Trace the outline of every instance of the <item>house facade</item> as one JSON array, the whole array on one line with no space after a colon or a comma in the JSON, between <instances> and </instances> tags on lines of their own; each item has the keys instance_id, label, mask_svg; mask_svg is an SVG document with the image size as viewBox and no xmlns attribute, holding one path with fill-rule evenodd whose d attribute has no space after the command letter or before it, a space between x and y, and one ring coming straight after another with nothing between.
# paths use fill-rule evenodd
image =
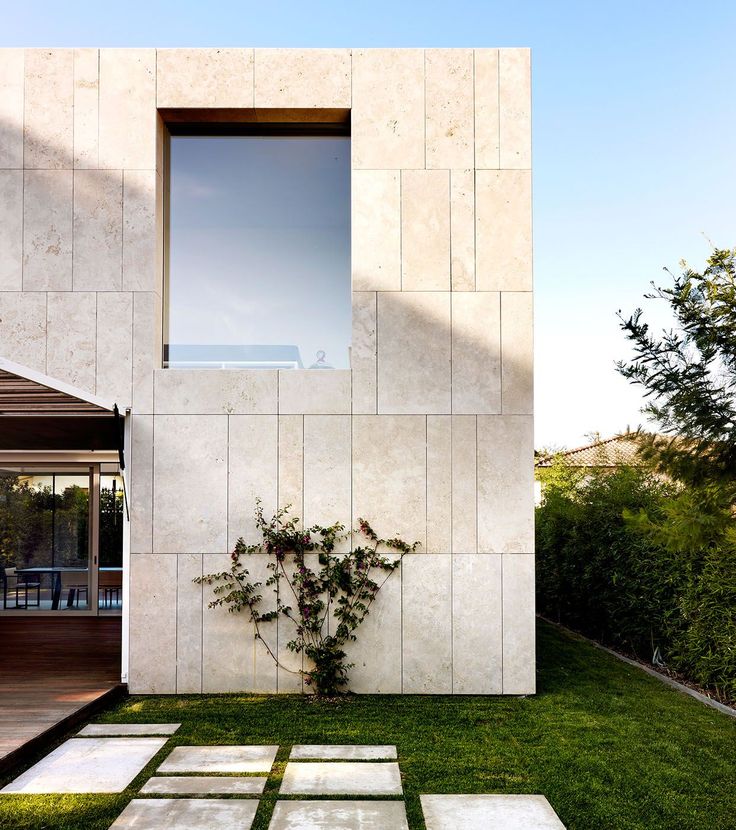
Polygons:
<instances>
[{"instance_id":1,"label":"house facade","mask_svg":"<svg viewBox=\"0 0 736 830\"><path fill-rule=\"evenodd\" d=\"M288 504L307 525L368 520L379 534L421 543L389 579L350 652L352 691L384 693L524 694L535 692L534 626L530 57L526 49L0 49L0 355L9 379L52 389L124 420L119 447L84 439L83 427L62 441L52 425L41 431L38 411L18 411L9 432L0 413L0 464L13 472L15 492L54 488L73 464L87 464L99 503L109 474L124 488L120 597L102 607L103 563L90 553L87 594L70 594L68 574L50 565L37 610L16 601L16 613L72 613L81 595L94 615L118 600L123 619L123 677L132 693L291 692L302 690L299 676L277 668L242 616L208 608L212 590L192 580L226 567L237 537L257 542L252 516L256 497L268 513ZM345 268L331 261L330 285L320 283L319 257L303 272L292 258L281 286L279 264L290 246L272 245L246 275L219 282L232 261L210 269L201 261L248 239L263 243L260 223L199 235L219 188L238 175L239 144L207 144L205 138L244 139L260 137L254 171L288 166L298 144L304 168L283 178L280 199L268 203L268 178L252 194L244 177L235 190L275 223L298 203L313 209L328 259L331 239L345 236ZM316 337L300 349L282 337L263 350L253 327L283 323L279 304L246 301L262 290L300 297ZM289 191L289 183L307 169L311 188L328 168L336 189L318 197ZM315 251L309 223L301 217L290 231L304 263ZM225 165L215 188L192 182L192 169ZM288 619L266 633L287 664ZM43 483L18 482L33 465L45 465ZM229 314L238 309L217 343L218 303ZM266 575L264 559L255 556L250 573ZM27 561L14 563L19 575L32 573ZM241 216L237 197L224 215ZM214 329L204 333L197 317L207 317ZM45 418L64 418L63 403ZM333 351L320 344L341 336Z\"/></svg>"}]
</instances>

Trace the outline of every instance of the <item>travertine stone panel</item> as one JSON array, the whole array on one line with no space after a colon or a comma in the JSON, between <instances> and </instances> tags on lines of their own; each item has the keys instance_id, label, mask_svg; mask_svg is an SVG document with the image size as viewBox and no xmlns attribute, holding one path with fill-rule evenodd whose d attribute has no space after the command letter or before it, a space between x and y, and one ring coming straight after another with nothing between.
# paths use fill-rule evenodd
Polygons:
<instances>
[{"instance_id":1,"label":"travertine stone panel","mask_svg":"<svg viewBox=\"0 0 736 830\"><path fill-rule=\"evenodd\" d=\"M474 85L475 105L475 166L479 169L498 169L500 164L499 91L499 49L475 49L475 81Z\"/></svg>"},{"instance_id":2,"label":"travertine stone panel","mask_svg":"<svg viewBox=\"0 0 736 830\"><path fill-rule=\"evenodd\" d=\"M155 49L115 49L105 48L100 50L99 135L99 164L101 168L151 170L156 168L156 58Z\"/></svg>"},{"instance_id":3,"label":"travertine stone panel","mask_svg":"<svg viewBox=\"0 0 736 830\"><path fill-rule=\"evenodd\" d=\"M503 556L503 694L532 694L536 692L535 677L535 558L533 554L513 554Z\"/></svg>"},{"instance_id":4,"label":"travertine stone panel","mask_svg":"<svg viewBox=\"0 0 736 830\"><path fill-rule=\"evenodd\" d=\"M135 292L134 297L133 340L133 402L135 411L139 413L153 413L153 370L162 366L161 344L162 340L161 328L162 322L161 300L159 295L147 292Z\"/></svg>"},{"instance_id":5,"label":"travertine stone panel","mask_svg":"<svg viewBox=\"0 0 736 830\"><path fill-rule=\"evenodd\" d=\"M154 372L155 392L155 410L157 414L275 414L277 410L277 370L235 370L159 369Z\"/></svg>"},{"instance_id":6,"label":"travertine stone panel","mask_svg":"<svg viewBox=\"0 0 736 830\"><path fill-rule=\"evenodd\" d=\"M198 554L182 554L175 557L177 561L177 592L176 596L177 614L176 688L177 694L200 693L202 689L202 660L203 586L192 581L202 575L202 556Z\"/></svg>"},{"instance_id":7,"label":"travertine stone panel","mask_svg":"<svg viewBox=\"0 0 736 830\"><path fill-rule=\"evenodd\" d=\"M0 356L40 372L46 373L46 339L47 295L42 292L0 292Z\"/></svg>"},{"instance_id":8,"label":"travertine stone panel","mask_svg":"<svg viewBox=\"0 0 736 830\"><path fill-rule=\"evenodd\" d=\"M452 435L451 416L447 415L427 416L427 541L426 550L431 553L448 553L452 548Z\"/></svg>"},{"instance_id":9,"label":"travertine stone panel","mask_svg":"<svg viewBox=\"0 0 736 830\"><path fill-rule=\"evenodd\" d=\"M450 171L451 264L451 282L453 291L475 291L475 171L455 169Z\"/></svg>"},{"instance_id":10,"label":"travertine stone panel","mask_svg":"<svg viewBox=\"0 0 736 830\"><path fill-rule=\"evenodd\" d=\"M500 167L504 169L531 169L531 73L530 50L521 48L499 50Z\"/></svg>"},{"instance_id":11,"label":"travertine stone panel","mask_svg":"<svg viewBox=\"0 0 736 830\"><path fill-rule=\"evenodd\" d=\"M255 49L255 108L351 108L351 54L349 49Z\"/></svg>"},{"instance_id":12,"label":"travertine stone panel","mask_svg":"<svg viewBox=\"0 0 736 830\"><path fill-rule=\"evenodd\" d=\"M327 526L339 521L349 531L351 527L351 424L349 415L306 415L304 421L304 526L316 524ZM336 550L346 550L349 543L347 539Z\"/></svg>"},{"instance_id":13,"label":"travertine stone panel","mask_svg":"<svg viewBox=\"0 0 736 830\"><path fill-rule=\"evenodd\" d=\"M158 244L156 211L157 201L157 176L154 171L128 170L123 173L123 285L125 290L162 292L162 277L158 262Z\"/></svg>"},{"instance_id":14,"label":"travertine stone panel","mask_svg":"<svg viewBox=\"0 0 736 830\"><path fill-rule=\"evenodd\" d=\"M237 539L242 536L248 545L258 543L263 539L255 527L254 514L257 498L261 499L265 517L269 518L277 511L278 437L277 415L232 415L229 420L228 477L228 549L233 550Z\"/></svg>"},{"instance_id":15,"label":"travertine stone panel","mask_svg":"<svg viewBox=\"0 0 736 830\"><path fill-rule=\"evenodd\" d=\"M378 294L378 407L381 414L417 413L446 414L451 411L451 377L450 292L387 292Z\"/></svg>"},{"instance_id":16,"label":"travertine stone panel","mask_svg":"<svg viewBox=\"0 0 736 830\"><path fill-rule=\"evenodd\" d=\"M452 296L452 412L458 414L492 414L501 412L501 305L499 292L457 292ZM507 322L504 316L504 332Z\"/></svg>"},{"instance_id":17,"label":"travertine stone panel","mask_svg":"<svg viewBox=\"0 0 736 830\"><path fill-rule=\"evenodd\" d=\"M53 378L66 382L83 390L94 393L96 385L96 294L92 292L56 292L48 294L47 307L47 373Z\"/></svg>"},{"instance_id":18,"label":"travertine stone panel","mask_svg":"<svg viewBox=\"0 0 736 830\"><path fill-rule=\"evenodd\" d=\"M425 53L426 93L426 166L431 169L460 168L472 168L474 164L474 136L473 49L426 49Z\"/></svg>"},{"instance_id":19,"label":"travertine stone panel","mask_svg":"<svg viewBox=\"0 0 736 830\"><path fill-rule=\"evenodd\" d=\"M202 669L202 692L229 692L246 690L268 693L277 691L276 665L263 643L255 639L253 626L245 614L230 614L226 607L208 608L207 604L213 599L211 586L203 586ZM247 568L252 580L265 582L271 572L266 569L267 557L263 555L254 555L247 561ZM204 555L202 572L206 574L228 570L232 564L229 555ZM260 625L260 634L272 650L277 649L276 622L271 622ZM270 592L263 595L270 599Z\"/></svg>"},{"instance_id":20,"label":"travertine stone panel","mask_svg":"<svg viewBox=\"0 0 736 830\"><path fill-rule=\"evenodd\" d=\"M122 287L122 171L79 170L74 172L73 278L74 291L119 291Z\"/></svg>"},{"instance_id":21,"label":"travertine stone panel","mask_svg":"<svg viewBox=\"0 0 736 830\"><path fill-rule=\"evenodd\" d=\"M355 664L350 673L350 690L357 693L399 694L401 690L402 643L399 634L401 627L401 613L402 575L400 566L384 583L360 629L357 641L347 644L348 661ZM398 557L395 553L386 555L394 562Z\"/></svg>"},{"instance_id":22,"label":"travertine stone panel","mask_svg":"<svg viewBox=\"0 0 736 830\"><path fill-rule=\"evenodd\" d=\"M453 692L457 694L500 694L502 690L502 608L501 555L491 554L457 554L452 557L452 589L453 605L452 624L453 646Z\"/></svg>"},{"instance_id":23,"label":"travertine stone panel","mask_svg":"<svg viewBox=\"0 0 736 830\"><path fill-rule=\"evenodd\" d=\"M27 49L25 59L24 153L24 167L28 169L67 169L73 167L73 122L74 82L73 49Z\"/></svg>"},{"instance_id":24,"label":"travertine stone panel","mask_svg":"<svg viewBox=\"0 0 736 830\"><path fill-rule=\"evenodd\" d=\"M476 286L478 290L530 291L532 286L531 173L526 170L509 170L493 171L477 170L476 175Z\"/></svg>"},{"instance_id":25,"label":"travertine stone panel","mask_svg":"<svg viewBox=\"0 0 736 830\"><path fill-rule=\"evenodd\" d=\"M501 348L502 356L502 397L504 414L531 414L533 410L533 298L532 292L503 292L501 296L501 307L503 324Z\"/></svg>"},{"instance_id":26,"label":"travertine stone panel","mask_svg":"<svg viewBox=\"0 0 736 830\"><path fill-rule=\"evenodd\" d=\"M534 550L533 479L533 422L531 416L478 416L478 550L485 553L526 553Z\"/></svg>"},{"instance_id":27,"label":"travertine stone panel","mask_svg":"<svg viewBox=\"0 0 736 830\"><path fill-rule=\"evenodd\" d=\"M283 414L349 414L351 409L350 395L351 391L350 370L333 370L315 369L294 370L278 370L278 413Z\"/></svg>"},{"instance_id":28,"label":"travertine stone panel","mask_svg":"<svg viewBox=\"0 0 736 830\"><path fill-rule=\"evenodd\" d=\"M424 51L420 49L362 49L353 51L352 66L353 74L352 153L354 169L380 169L425 168L424 127Z\"/></svg>"},{"instance_id":29,"label":"travertine stone panel","mask_svg":"<svg viewBox=\"0 0 736 830\"><path fill-rule=\"evenodd\" d=\"M352 284L354 291L401 290L401 190L400 173L392 170L357 170L353 169L351 184L351 232Z\"/></svg>"},{"instance_id":30,"label":"travertine stone panel","mask_svg":"<svg viewBox=\"0 0 736 830\"><path fill-rule=\"evenodd\" d=\"M287 643L296 638L296 625L284 616L280 616L277 622L278 634L278 659L280 664L277 668L277 686L279 693L299 693L312 691L303 682L301 671L304 665L305 657L288 649ZM290 603L293 598L288 588L282 583L281 590L287 593ZM287 564L287 569L289 573L293 572L293 562Z\"/></svg>"},{"instance_id":31,"label":"travertine stone panel","mask_svg":"<svg viewBox=\"0 0 736 830\"><path fill-rule=\"evenodd\" d=\"M402 290L448 291L450 287L450 191L448 170L406 170L401 172Z\"/></svg>"},{"instance_id":32,"label":"travertine stone panel","mask_svg":"<svg viewBox=\"0 0 736 830\"><path fill-rule=\"evenodd\" d=\"M471 553L477 551L477 499L476 495L477 475L477 434L476 417L469 415L453 415L452 420L452 550L457 553Z\"/></svg>"},{"instance_id":33,"label":"travertine stone panel","mask_svg":"<svg viewBox=\"0 0 736 830\"><path fill-rule=\"evenodd\" d=\"M72 289L72 214L73 174L71 170L36 170L24 172L24 261L23 288L27 291L63 291Z\"/></svg>"},{"instance_id":34,"label":"travertine stone panel","mask_svg":"<svg viewBox=\"0 0 736 830\"><path fill-rule=\"evenodd\" d=\"M131 443L129 472L130 482L130 491L129 495L131 519L130 534L130 547L132 553L152 553L153 493L153 415L132 414ZM138 589L133 585L133 591Z\"/></svg>"},{"instance_id":35,"label":"travertine stone panel","mask_svg":"<svg viewBox=\"0 0 736 830\"><path fill-rule=\"evenodd\" d=\"M303 481L304 459L304 418L300 415L279 415L278 420L279 435L278 440L278 504L280 508L290 505L290 515L303 518Z\"/></svg>"},{"instance_id":36,"label":"travertine stone panel","mask_svg":"<svg viewBox=\"0 0 736 830\"><path fill-rule=\"evenodd\" d=\"M156 415L154 421L154 550L162 553L227 551L227 416L205 415ZM186 483L182 484L184 452L186 459Z\"/></svg>"},{"instance_id":37,"label":"travertine stone panel","mask_svg":"<svg viewBox=\"0 0 736 830\"><path fill-rule=\"evenodd\" d=\"M404 557L401 568L403 585L402 598L403 692L439 694L452 692L451 568L452 556L448 554L411 554Z\"/></svg>"},{"instance_id":38,"label":"travertine stone panel","mask_svg":"<svg viewBox=\"0 0 736 830\"><path fill-rule=\"evenodd\" d=\"M351 357L352 397L352 411L356 414L375 414L377 410L377 298L376 292L352 292L352 334Z\"/></svg>"},{"instance_id":39,"label":"travertine stone panel","mask_svg":"<svg viewBox=\"0 0 736 830\"><path fill-rule=\"evenodd\" d=\"M20 48L5 48L0 50L0 169L23 168L24 71L24 50Z\"/></svg>"},{"instance_id":40,"label":"travertine stone panel","mask_svg":"<svg viewBox=\"0 0 736 830\"><path fill-rule=\"evenodd\" d=\"M96 168L99 162L98 141L99 119L99 50L87 48L74 50L74 105L73 122L74 144L74 168Z\"/></svg>"},{"instance_id":41,"label":"travertine stone panel","mask_svg":"<svg viewBox=\"0 0 736 830\"><path fill-rule=\"evenodd\" d=\"M422 546L426 545L426 418L420 415L404 416L365 416L353 416L353 519L366 518L381 538L401 537L410 544L418 540Z\"/></svg>"},{"instance_id":42,"label":"travertine stone panel","mask_svg":"<svg viewBox=\"0 0 736 830\"><path fill-rule=\"evenodd\" d=\"M152 554L132 554L131 558L130 571L131 584L134 588L130 596L130 655L129 687L132 694L172 694L176 692L176 677L177 557Z\"/></svg>"},{"instance_id":43,"label":"travertine stone panel","mask_svg":"<svg viewBox=\"0 0 736 830\"><path fill-rule=\"evenodd\" d=\"M23 173L19 170L0 170L0 291L22 291L23 231Z\"/></svg>"},{"instance_id":44,"label":"travertine stone panel","mask_svg":"<svg viewBox=\"0 0 736 830\"><path fill-rule=\"evenodd\" d=\"M117 402L121 411L132 403L132 342L133 320L133 297L132 293L112 292L99 292L97 298L96 395Z\"/></svg>"},{"instance_id":45,"label":"travertine stone panel","mask_svg":"<svg viewBox=\"0 0 736 830\"><path fill-rule=\"evenodd\" d=\"M210 48L192 49L157 49L157 107L162 108L253 108L253 49L224 49Z\"/></svg>"}]
</instances>

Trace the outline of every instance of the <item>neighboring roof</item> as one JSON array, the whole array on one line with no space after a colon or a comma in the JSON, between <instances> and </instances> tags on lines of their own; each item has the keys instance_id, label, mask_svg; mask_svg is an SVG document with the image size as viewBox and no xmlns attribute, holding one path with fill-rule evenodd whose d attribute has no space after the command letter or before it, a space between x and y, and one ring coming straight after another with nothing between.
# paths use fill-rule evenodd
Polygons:
<instances>
[{"instance_id":1,"label":"neighboring roof","mask_svg":"<svg viewBox=\"0 0 736 830\"><path fill-rule=\"evenodd\" d=\"M638 456L639 447L635 433L628 433L596 442L589 445L566 451L540 456L535 463L536 468L550 467L556 459L562 460L566 465L576 467L614 467L622 465L641 465L641 460Z\"/></svg>"}]
</instances>

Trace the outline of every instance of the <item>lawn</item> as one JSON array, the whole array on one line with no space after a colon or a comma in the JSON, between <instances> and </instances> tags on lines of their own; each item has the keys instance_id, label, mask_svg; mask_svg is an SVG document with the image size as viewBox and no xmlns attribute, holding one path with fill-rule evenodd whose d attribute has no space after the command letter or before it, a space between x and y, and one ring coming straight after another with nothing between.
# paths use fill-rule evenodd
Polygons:
<instances>
[{"instance_id":1,"label":"lawn","mask_svg":"<svg viewBox=\"0 0 736 830\"><path fill-rule=\"evenodd\" d=\"M369 696L350 698L338 704L317 704L297 696L279 697L235 695L128 698L97 719L113 722L182 722L181 730L124 793L114 796L0 796L0 827L45 830L105 830L175 744L256 743L281 745L253 830L266 830L290 746L295 743L358 743L397 744L411 830L423 829L419 793L487 792L544 793L569 830L734 830L736 826L736 722L583 642L540 621L538 629L538 696L526 698L474 697Z\"/></svg>"}]
</instances>

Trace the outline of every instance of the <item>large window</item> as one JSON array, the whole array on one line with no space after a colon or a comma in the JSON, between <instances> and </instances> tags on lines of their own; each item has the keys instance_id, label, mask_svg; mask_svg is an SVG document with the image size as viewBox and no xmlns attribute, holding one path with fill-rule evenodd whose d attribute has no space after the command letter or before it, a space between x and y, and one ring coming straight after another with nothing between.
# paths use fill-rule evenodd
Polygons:
<instances>
[{"instance_id":1,"label":"large window","mask_svg":"<svg viewBox=\"0 0 736 830\"><path fill-rule=\"evenodd\" d=\"M346 135L171 135L169 158L168 311L165 359L168 367L281 368L348 368L351 323L350 262L350 141Z\"/></svg>"}]
</instances>

